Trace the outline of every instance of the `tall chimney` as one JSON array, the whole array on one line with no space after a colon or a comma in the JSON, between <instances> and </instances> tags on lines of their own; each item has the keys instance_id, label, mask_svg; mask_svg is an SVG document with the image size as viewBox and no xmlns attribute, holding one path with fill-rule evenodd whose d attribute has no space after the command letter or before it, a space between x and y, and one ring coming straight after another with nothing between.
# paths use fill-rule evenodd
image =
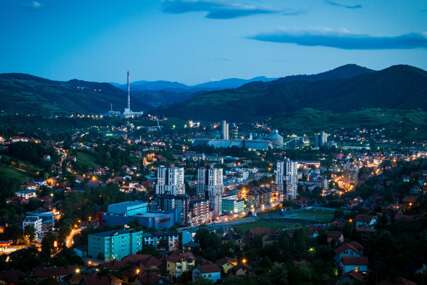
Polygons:
<instances>
[{"instance_id":1,"label":"tall chimney","mask_svg":"<svg viewBox=\"0 0 427 285\"><path fill-rule=\"evenodd\" d=\"M128 97L127 107L130 111L130 73L131 72L127 71L127 81Z\"/></svg>"}]
</instances>

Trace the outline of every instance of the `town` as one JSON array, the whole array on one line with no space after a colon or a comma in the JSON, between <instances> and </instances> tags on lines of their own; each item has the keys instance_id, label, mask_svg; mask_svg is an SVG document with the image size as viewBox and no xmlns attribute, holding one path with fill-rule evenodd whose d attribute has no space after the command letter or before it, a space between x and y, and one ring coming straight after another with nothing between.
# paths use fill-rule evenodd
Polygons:
<instances>
[{"instance_id":1,"label":"town","mask_svg":"<svg viewBox=\"0 0 427 285\"><path fill-rule=\"evenodd\" d=\"M40 130L27 129L21 125L11 129L3 128L1 136L1 168L3 196L0 219L0 279L7 283L50 280L56 284L144 284L205 283L244 284L266 280L272 284L292 284L300 282L350 284L360 284L387 279L392 274L410 284L424 280L426 272L425 255L419 254L419 250L425 250L419 228L425 221L427 182L427 162L426 141L408 141L390 134L386 129L339 129L308 133L282 133L264 122L248 123L181 121L149 114L123 119L108 115L75 115L40 119ZM415 248L397 256L393 253L401 247ZM409 266L396 269L400 261ZM43 124L48 124L50 132L43 130Z\"/></svg>"}]
</instances>

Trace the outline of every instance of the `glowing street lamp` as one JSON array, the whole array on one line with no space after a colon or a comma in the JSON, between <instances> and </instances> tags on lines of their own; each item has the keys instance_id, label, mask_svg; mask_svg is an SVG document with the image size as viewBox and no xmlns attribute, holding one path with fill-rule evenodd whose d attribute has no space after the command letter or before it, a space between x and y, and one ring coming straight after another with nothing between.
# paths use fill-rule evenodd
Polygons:
<instances>
[{"instance_id":1,"label":"glowing street lamp","mask_svg":"<svg viewBox=\"0 0 427 285\"><path fill-rule=\"evenodd\" d=\"M242 262L243 265L247 265L248 262L247 258L242 258L241 262Z\"/></svg>"}]
</instances>

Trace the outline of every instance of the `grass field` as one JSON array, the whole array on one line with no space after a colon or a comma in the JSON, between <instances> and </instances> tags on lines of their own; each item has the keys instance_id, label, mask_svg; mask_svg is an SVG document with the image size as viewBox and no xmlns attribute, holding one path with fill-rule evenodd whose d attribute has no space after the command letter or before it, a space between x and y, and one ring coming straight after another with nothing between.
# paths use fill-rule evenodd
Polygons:
<instances>
[{"instance_id":1,"label":"grass field","mask_svg":"<svg viewBox=\"0 0 427 285\"><path fill-rule=\"evenodd\" d=\"M77 167L84 170L88 170L90 169L97 168L98 166L94 157L91 155L87 153L83 152L77 152L76 156L77 160Z\"/></svg>"},{"instance_id":2,"label":"grass field","mask_svg":"<svg viewBox=\"0 0 427 285\"><path fill-rule=\"evenodd\" d=\"M284 229L288 229L299 228L302 226L301 225L297 223L291 223L282 221L284 220L265 219L261 219L259 220L254 222L242 224L234 226L238 231L245 232L253 228L261 227L264 228L270 228L275 230Z\"/></svg>"},{"instance_id":3,"label":"grass field","mask_svg":"<svg viewBox=\"0 0 427 285\"><path fill-rule=\"evenodd\" d=\"M4 165L0 165L0 195L2 198L5 197L9 197L14 195L15 191L19 190L20 185L26 181L29 180L30 177L26 175L26 173L18 170L12 167Z\"/></svg>"},{"instance_id":4,"label":"grass field","mask_svg":"<svg viewBox=\"0 0 427 285\"><path fill-rule=\"evenodd\" d=\"M293 210L289 212L284 214L284 218L288 219L303 220L312 222L325 223L329 222L333 219L335 211L333 209L313 208L307 208L305 209Z\"/></svg>"}]
</instances>

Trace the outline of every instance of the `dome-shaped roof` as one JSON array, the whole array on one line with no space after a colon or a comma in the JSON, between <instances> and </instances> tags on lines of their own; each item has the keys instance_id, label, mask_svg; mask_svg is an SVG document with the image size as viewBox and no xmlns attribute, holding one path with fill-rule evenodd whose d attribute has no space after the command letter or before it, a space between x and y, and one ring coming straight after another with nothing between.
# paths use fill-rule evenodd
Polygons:
<instances>
[{"instance_id":1,"label":"dome-shaped roof","mask_svg":"<svg viewBox=\"0 0 427 285\"><path fill-rule=\"evenodd\" d=\"M279 134L278 130L274 130L270 136L270 139L273 145L273 147L282 147L283 145L283 137Z\"/></svg>"}]
</instances>

